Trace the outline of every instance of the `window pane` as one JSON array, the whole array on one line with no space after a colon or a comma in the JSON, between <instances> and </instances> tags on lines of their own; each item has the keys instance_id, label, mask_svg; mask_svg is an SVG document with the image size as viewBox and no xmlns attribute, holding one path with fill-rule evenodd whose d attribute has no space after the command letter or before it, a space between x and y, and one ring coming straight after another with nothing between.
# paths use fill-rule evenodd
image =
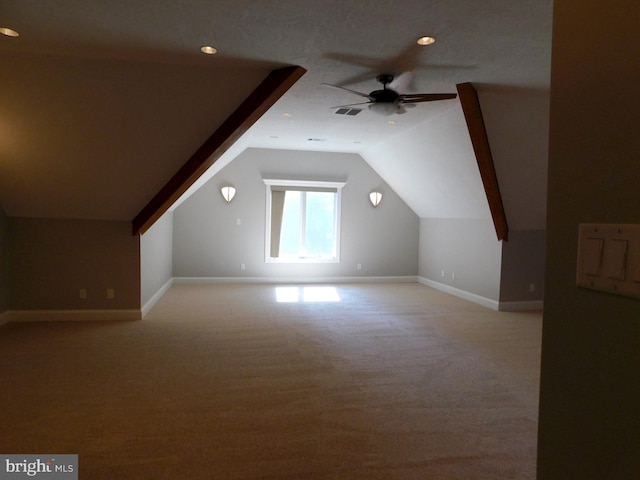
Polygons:
<instances>
[{"instance_id":1,"label":"window pane","mask_svg":"<svg viewBox=\"0 0 640 480\"><path fill-rule=\"evenodd\" d=\"M306 192L306 213L305 236L305 244L306 256L310 256L314 257L318 256L329 257L334 255L335 251L334 247L335 243L335 222L334 218L335 204L335 192Z\"/></svg>"},{"instance_id":2,"label":"window pane","mask_svg":"<svg viewBox=\"0 0 640 480\"><path fill-rule=\"evenodd\" d=\"M340 190L344 184L338 182L290 181L284 180L282 184L275 181L265 180L267 187L267 225L265 242L266 262L301 263L339 263L339 240Z\"/></svg>"},{"instance_id":3,"label":"window pane","mask_svg":"<svg viewBox=\"0 0 640 480\"><path fill-rule=\"evenodd\" d=\"M286 191L285 196L280 243L280 256L299 256L302 238L301 196L303 192L295 191Z\"/></svg>"}]
</instances>

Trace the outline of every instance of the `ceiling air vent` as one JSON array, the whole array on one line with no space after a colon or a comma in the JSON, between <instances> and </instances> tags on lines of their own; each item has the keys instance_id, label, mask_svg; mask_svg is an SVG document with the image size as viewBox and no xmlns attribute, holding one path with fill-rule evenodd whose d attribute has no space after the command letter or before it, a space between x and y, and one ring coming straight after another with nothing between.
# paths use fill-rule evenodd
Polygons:
<instances>
[{"instance_id":1,"label":"ceiling air vent","mask_svg":"<svg viewBox=\"0 0 640 480\"><path fill-rule=\"evenodd\" d=\"M343 115L354 116L361 112L362 110L363 109L353 108L348 108L342 107L337 109L334 113L337 115Z\"/></svg>"}]
</instances>

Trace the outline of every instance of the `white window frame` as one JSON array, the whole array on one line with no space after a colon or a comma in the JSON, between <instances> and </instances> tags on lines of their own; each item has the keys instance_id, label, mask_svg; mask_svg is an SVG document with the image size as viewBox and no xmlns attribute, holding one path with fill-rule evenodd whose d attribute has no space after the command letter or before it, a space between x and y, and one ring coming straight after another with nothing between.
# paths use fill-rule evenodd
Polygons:
<instances>
[{"instance_id":1,"label":"white window frame","mask_svg":"<svg viewBox=\"0 0 640 480\"><path fill-rule=\"evenodd\" d=\"M296 180L276 179L262 179L266 186L266 206L265 239L265 263L339 263L340 259L341 201L342 189L347 182L319 181ZM329 188L336 189L335 220L335 258L319 258L315 257L301 258L288 258L271 257L270 247L271 241L271 220L272 204L271 195L273 186L280 187L323 188Z\"/></svg>"}]
</instances>

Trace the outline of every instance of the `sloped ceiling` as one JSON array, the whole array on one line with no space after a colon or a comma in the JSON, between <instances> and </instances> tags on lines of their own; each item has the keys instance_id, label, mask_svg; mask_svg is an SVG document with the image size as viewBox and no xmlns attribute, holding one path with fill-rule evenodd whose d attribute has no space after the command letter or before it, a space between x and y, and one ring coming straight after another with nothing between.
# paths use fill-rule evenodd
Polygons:
<instances>
[{"instance_id":1,"label":"sloped ceiling","mask_svg":"<svg viewBox=\"0 0 640 480\"><path fill-rule=\"evenodd\" d=\"M455 102L453 108L434 117L432 121L424 122L398 135L391 140L370 148L361 154L395 191L402 192L403 199L422 218L490 218L490 212L469 136L465 134L465 121L459 103Z\"/></svg>"},{"instance_id":2,"label":"sloped ceiling","mask_svg":"<svg viewBox=\"0 0 640 480\"><path fill-rule=\"evenodd\" d=\"M0 205L11 216L130 220L272 69L297 64L309 71L220 161L221 166L246 147L353 152L361 154L420 216L482 217L489 214L484 208L479 176L467 156L469 146L457 99L421 105L391 119L365 110L355 117L338 117L330 107L361 100L352 94L322 86L321 82L336 83L365 93L378 88L374 75L412 70L417 74L412 91L454 93L456 83L471 81L478 87L481 101L493 98L499 107L508 98L540 98L540 104L548 103L552 1L401 0L372 2L316 1L241 1L112 0L108 2L5 0L0 7L0 26L19 31L19 38L0 37ZM534 115L519 114L531 119L526 139L511 138L497 156L514 158L513 151L543 139L547 120L536 102ZM526 226L540 223L517 201L508 199L507 209ZM518 160L539 175L546 176L546 152ZM499 178L518 184L517 165L496 158ZM505 118L505 110L488 105L494 116L486 128L500 139L497 127ZM536 181L532 196L544 206L544 182ZM420 48L414 41L425 34L436 36L436 44ZM204 56L198 49L207 43L219 49L218 55ZM519 188L505 187L517 197Z\"/></svg>"}]
</instances>

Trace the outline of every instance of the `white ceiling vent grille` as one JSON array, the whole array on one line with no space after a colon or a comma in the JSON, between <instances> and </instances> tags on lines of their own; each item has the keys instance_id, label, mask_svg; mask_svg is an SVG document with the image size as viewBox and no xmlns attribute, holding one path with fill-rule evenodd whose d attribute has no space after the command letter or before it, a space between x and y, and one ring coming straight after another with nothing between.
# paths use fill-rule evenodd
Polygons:
<instances>
[{"instance_id":1,"label":"white ceiling vent grille","mask_svg":"<svg viewBox=\"0 0 640 480\"><path fill-rule=\"evenodd\" d=\"M337 109L333 114L340 115L354 116L356 115L362 111L362 110L363 109L342 107Z\"/></svg>"}]
</instances>

